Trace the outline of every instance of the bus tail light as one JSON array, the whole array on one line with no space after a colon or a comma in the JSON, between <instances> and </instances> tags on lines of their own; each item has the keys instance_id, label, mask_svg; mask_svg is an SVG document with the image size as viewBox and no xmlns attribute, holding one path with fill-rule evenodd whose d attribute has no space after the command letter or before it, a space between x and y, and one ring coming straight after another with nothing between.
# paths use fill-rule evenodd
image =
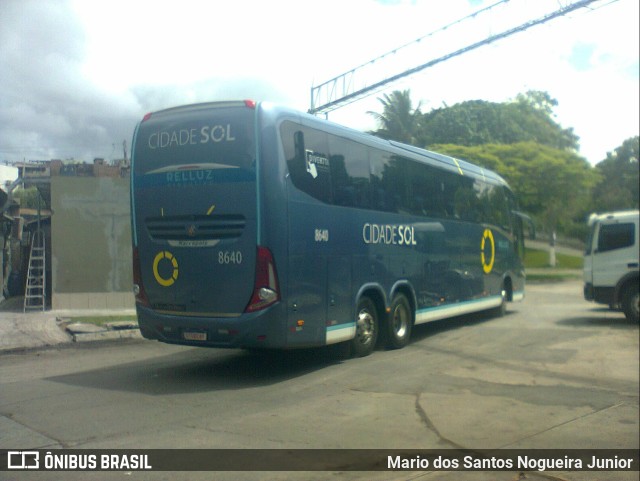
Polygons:
<instances>
[{"instance_id":1,"label":"bus tail light","mask_svg":"<svg viewBox=\"0 0 640 481\"><path fill-rule=\"evenodd\" d=\"M256 262L256 270L254 288L251 299L244 312L254 312L265 308L280 300L280 296L276 269L274 260L271 252L265 247L258 246Z\"/></svg>"},{"instance_id":2,"label":"bus tail light","mask_svg":"<svg viewBox=\"0 0 640 481\"><path fill-rule=\"evenodd\" d=\"M138 248L136 246L133 250L133 277L134 289L133 287L136 302L149 307L150 304L143 285L141 266L140 261Z\"/></svg>"}]
</instances>

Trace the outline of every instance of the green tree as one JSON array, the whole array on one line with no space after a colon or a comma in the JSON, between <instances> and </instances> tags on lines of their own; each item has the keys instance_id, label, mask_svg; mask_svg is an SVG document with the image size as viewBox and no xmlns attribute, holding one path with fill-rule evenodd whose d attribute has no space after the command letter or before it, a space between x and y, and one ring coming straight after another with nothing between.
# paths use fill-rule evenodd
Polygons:
<instances>
[{"instance_id":1,"label":"green tree","mask_svg":"<svg viewBox=\"0 0 640 481\"><path fill-rule=\"evenodd\" d=\"M518 138L517 132L512 132L514 128L518 129L518 124L503 119L505 111L502 105L481 100L473 100L460 103L452 106L433 110L423 115L422 128L420 139L424 145L443 143L467 146L491 143L511 143Z\"/></svg>"},{"instance_id":2,"label":"green tree","mask_svg":"<svg viewBox=\"0 0 640 481\"><path fill-rule=\"evenodd\" d=\"M379 127L379 129L370 133L385 139L393 140L409 144L416 145L417 141L417 136L420 130L419 122L422 116L420 110L420 102L414 110L409 90L400 91L396 90L390 94L384 94L382 98L377 98L383 107L383 112L379 113L371 111L366 113L374 117Z\"/></svg>"},{"instance_id":3,"label":"green tree","mask_svg":"<svg viewBox=\"0 0 640 481\"><path fill-rule=\"evenodd\" d=\"M593 196L593 201L590 205L591 211L600 212L629 209L637 209L639 205L639 179L640 137L637 136L626 140L612 152L607 153L607 158L596 165L596 169L601 175L601 180L594 189Z\"/></svg>"},{"instance_id":4,"label":"green tree","mask_svg":"<svg viewBox=\"0 0 640 481\"><path fill-rule=\"evenodd\" d=\"M554 120L553 109L558 103L547 92L530 91L524 94L519 94L514 101L499 103L477 100L466 101L452 106L433 110L425 114L420 122L421 130L416 136L423 146L438 144L451 144L467 146L495 143L510 143L532 141L555 148L578 150L578 138L571 128L565 130Z\"/></svg>"},{"instance_id":5,"label":"green tree","mask_svg":"<svg viewBox=\"0 0 640 481\"><path fill-rule=\"evenodd\" d=\"M520 126L531 138L525 140L533 140L539 143L553 147L578 151L579 147L579 137L573 132L573 128L563 129L555 120L553 110L558 104L557 100L552 98L549 93L542 91L530 91L516 95L516 101L508 104L509 109L513 111L513 121L521 122Z\"/></svg>"},{"instance_id":6,"label":"green tree","mask_svg":"<svg viewBox=\"0 0 640 481\"><path fill-rule=\"evenodd\" d=\"M548 92L530 90L525 93L521 93L516 96L517 103L528 106L530 108L540 112L547 116L553 116L553 109L558 106L558 101L552 98Z\"/></svg>"}]
</instances>

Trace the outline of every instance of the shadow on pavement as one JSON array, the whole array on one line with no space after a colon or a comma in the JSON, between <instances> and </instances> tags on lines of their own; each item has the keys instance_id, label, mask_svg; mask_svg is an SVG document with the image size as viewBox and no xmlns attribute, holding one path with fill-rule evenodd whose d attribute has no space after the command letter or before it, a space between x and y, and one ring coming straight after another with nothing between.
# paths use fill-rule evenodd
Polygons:
<instances>
[{"instance_id":1,"label":"shadow on pavement","mask_svg":"<svg viewBox=\"0 0 640 481\"><path fill-rule=\"evenodd\" d=\"M493 316L488 312L479 312L441 320L428 322L423 324L417 325L413 327L410 343L414 343L419 342L427 338L443 333L459 329L463 327L469 327L500 319L503 319L515 314L515 312L507 311L503 317L497 317Z\"/></svg>"},{"instance_id":2,"label":"shadow on pavement","mask_svg":"<svg viewBox=\"0 0 640 481\"><path fill-rule=\"evenodd\" d=\"M255 351L204 349L197 348L170 355L66 375L46 378L50 381L77 386L156 395L190 393L244 389L280 383L341 362L341 352L332 347L294 351Z\"/></svg>"},{"instance_id":3,"label":"shadow on pavement","mask_svg":"<svg viewBox=\"0 0 640 481\"><path fill-rule=\"evenodd\" d=\"M617 329L621 329L638 332L639 324L628 320L622 315L614 317L610 315L611 311L606 311L610 313L602 316L594 317L577 317L559 320L555 323L562 326L579 327L603 327Z\"/></svg>"}]
</instances>

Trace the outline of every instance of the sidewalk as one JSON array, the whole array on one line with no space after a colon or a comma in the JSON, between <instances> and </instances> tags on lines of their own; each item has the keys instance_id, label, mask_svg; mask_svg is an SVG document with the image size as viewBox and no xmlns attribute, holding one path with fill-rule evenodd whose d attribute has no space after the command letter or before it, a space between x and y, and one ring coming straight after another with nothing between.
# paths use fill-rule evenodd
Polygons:
<instances>
[{"instance_id":1,"label":"sidewalk","mask_svg":"<svg viewBox=\"0 0 640 481\"><path fill-rule=\"evenodd\" d=\"M136 322L120 322L107 326L98 326L90 324L71 323L70 318L84 316L102 316L106 317L128 315L135 319L135 310L80 310L34 311L22 312L22 305L12 298L0 304L0 354L10 351L17 351L80 342L126 338L141 338Z\"/></svg>"}]
</instances>

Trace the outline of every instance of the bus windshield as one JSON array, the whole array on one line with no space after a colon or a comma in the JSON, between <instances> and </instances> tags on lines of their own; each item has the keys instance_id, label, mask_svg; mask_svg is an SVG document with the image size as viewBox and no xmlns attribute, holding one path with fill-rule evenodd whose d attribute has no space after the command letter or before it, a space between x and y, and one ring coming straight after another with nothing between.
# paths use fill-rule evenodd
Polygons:
<instances>
[{"instance_id":1,"label":"bus windshield","mask_svg":"<svg viewBox=\"0 0 640 481\"><path fill-rule=\"evenodd\" d=\"M227 108L221 107L215 111L214 117L209 110L208 115L197 115L197 109L172 113L168 111L155 114L142 123L137 135L136 150L135 174L140 175L204 169L237 168L249 171L255 170L255 143L253 129L253 111L249 109ZM195 177L182 176L187 180L199 180Z\"/></svg>"}]
</instances>

